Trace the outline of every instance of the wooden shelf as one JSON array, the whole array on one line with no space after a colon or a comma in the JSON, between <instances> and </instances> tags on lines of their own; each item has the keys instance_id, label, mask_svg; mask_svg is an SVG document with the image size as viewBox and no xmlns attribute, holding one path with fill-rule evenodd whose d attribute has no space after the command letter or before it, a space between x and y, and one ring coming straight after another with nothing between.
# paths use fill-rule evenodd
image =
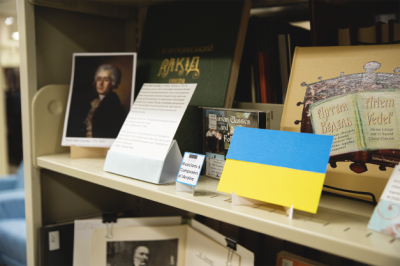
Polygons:
<instances>
[{"instance_id":1,"label":"wooden shelf","mask_svg":"<svg viewBox=\"0 0 400 266\"><path fill-rule=\"evenodd\" d=\"M327 195L322 195L318 212L316 215L295 211L294 219L290 221L283 210L274 205L236 206L231 205L231 195L215 191L219 180L202 177L196 190L196 195L175 191L175 184L156 185L109 173L103 171L104 159L70 159L69 153L62 154L39 156L37 160L37 166L103 186L196 213L239 226L297 243L368 264L395 265L400 262L400 241L374 231L367 229L367 225L374 208L371 204Z\"/></svg>"}]
</instances>

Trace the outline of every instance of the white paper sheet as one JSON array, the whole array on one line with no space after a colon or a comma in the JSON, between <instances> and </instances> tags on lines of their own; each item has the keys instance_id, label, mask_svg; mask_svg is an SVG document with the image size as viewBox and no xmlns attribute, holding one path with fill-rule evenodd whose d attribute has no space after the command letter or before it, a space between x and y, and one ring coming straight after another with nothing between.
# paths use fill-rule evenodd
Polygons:
<instances>
[{"instance_id":1,"label":"white paper sheet","mask_svg":"<svg viewBox=\"0 0 400 266\"><path fill-rule=\"evenodd\" d=\"M221 234L193 219L192 218L191 223L192 227L196 230L208 237L212 239L221 245L226 246L226 236L225 236ZM237 244L237 249L235 253L236 253L241 256L240 257L240 265L243 266L253 266L254 264L254 254L250 251L241 246L242 245Z\"/></svg>"},{"instance_id":2,"label":"white paper sheet","mask_svg":"<svg viewBox=\"0 0 400 266\"><path fill-rule=\"evenodd\" d=\"M102 219L77 220L75 222L74 245L74 253L73 266L87 266L91 264L90 258L91 252L92 234L93 230L101 228L106 228L106 225L102 221ZM140 218L122 218L117 220L117 223L113 224L113 228L116 228L132 226L146 226L169 225L181 225L181 217L177 216L171 217L162 217Z\"/></svg>"},{"instance_id":3,"label":"white paper sheet","mask_svg":"<svg viewBox=\"0 0 400 266\"><path fill-rule=\"evenodd\" d=\"M187 230L186 244L185 265L190 266L201 266L224 265L228 265L227 263L229 248L218 243L202 234L190 227L188 227ZM237 253L233 253L231 260L231 266L240 266L240 257Z\"/></svg>"},{"instance_id":4,"label":"white paper sheet","mask_svg":"<svg viewBox=\"0 0 400 266\"><path fill-rule=\"evenodd\" d=\"M111 151L164 161L170 145L189 102L193 94L197 84L144 84L130 111L126 120L117 138L110 149Z\"/></svg>"}]
</instances>

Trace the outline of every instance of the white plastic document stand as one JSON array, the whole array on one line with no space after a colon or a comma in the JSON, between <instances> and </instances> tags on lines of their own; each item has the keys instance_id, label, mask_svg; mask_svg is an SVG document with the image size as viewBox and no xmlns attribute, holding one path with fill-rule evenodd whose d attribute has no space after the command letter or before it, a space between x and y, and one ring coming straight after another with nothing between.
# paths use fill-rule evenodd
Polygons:
<instances>
[{"instance_id":1,"label":"white plastic document stand","mask_svg":"<svg viewBox=\"0 0 400 266\"><path fill-rule=\"evenodd\" d=\"M113 173L144 181L156 184L164 184L174 182L179 171L182 158L177 142L173 139L166 157L164 161L147 158L113 151L109 150L107 154L107 158L104 165L104 171Z\"/></svg>"}]
</instances>

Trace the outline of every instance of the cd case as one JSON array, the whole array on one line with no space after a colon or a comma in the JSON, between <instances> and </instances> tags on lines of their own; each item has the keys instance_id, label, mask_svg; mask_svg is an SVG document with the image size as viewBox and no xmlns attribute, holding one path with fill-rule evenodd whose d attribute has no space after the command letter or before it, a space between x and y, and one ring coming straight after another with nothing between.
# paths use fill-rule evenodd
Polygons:
<instances>
[{"instance_id":1,"label":"cd case","mask_svg":"<svg viewBox=\"0 0 400 266\"><path fill-rule=\"evenodd\" d=\"M202 173L204 175L215 178L220 179L224 166L226 157L234 131L236 127L244 127L268 129L270 128L270 110L264 110L239 109L225 108L201 107L203 110L203 129L202 133L203 143L203 152L206 157Z\"/></svg>"}]
</instances>

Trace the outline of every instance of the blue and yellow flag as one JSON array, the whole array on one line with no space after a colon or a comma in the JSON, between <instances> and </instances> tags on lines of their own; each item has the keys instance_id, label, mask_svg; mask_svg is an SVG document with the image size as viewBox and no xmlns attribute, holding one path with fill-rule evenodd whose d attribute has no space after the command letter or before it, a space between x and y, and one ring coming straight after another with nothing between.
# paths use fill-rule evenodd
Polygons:
<instances>
[{"instance_id":1,"label":"blue and yellow flag","mask_svg":"<svg viewBox=\"0 0 400 266\"><path fill-rule=\"evenodd\" d=\"M325 177L333 140L333 136L328 136L305 133L300 133L240 127L236 127L229 149L220 182L218 187L218 191L229 193L235 192L237 195L288 207L292 205L299 210L316 213Z\"/></svg>"}]
</instances>

